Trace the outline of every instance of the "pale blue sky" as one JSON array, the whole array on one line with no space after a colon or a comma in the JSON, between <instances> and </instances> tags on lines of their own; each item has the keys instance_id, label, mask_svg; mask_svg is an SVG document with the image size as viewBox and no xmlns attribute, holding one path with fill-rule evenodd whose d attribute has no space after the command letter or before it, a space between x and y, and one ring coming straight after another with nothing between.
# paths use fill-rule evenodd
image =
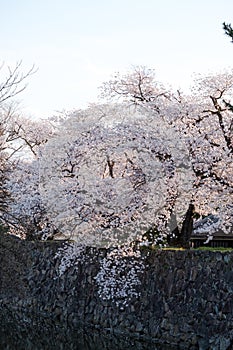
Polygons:
<instances>
[{"instance_id":1,"label":"pale blue sky","mask_svg":"<svg viewBox=\"0 0 233 350\"><path fill-rule=\"evenodd\" d=\"M190 85L193 73L215 71L223 68L233 67L233 45L223 32L222 27L222 22L233 23L233 0L227 0L111 0L0 0L0 15L1 31L0 60L13 66L16 61L22 60L25 70L33 64L38 68L38 72L30 78L28 89L20 96L22 112L38 117L47 117L53 115L57 110L78 108L96 100L98 93L97 87L104 81L108 80L115 71L124 71L134 65L143 65L156 69L158 80L171 84L175 87L186 89Z\"/></svg>"}]
</instances>

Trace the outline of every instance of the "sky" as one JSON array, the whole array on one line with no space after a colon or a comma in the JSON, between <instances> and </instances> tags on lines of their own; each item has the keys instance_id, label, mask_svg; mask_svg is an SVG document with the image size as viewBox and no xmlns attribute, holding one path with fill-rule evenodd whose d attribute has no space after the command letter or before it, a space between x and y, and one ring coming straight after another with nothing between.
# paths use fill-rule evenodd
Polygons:
<instances>
[{"instance_id":1,"label":"sky","mask_svg":"<svg viewBox=\"0 0 233 350\"><path fill-rule=\"evenodd\" d=\"M21 70L26 72L34 64L37 70L28 80L28 87L17 98L20 110L24 115L37 118L51 117L59 111L85 108L89 103L97 101L100 86L104 81L108 81L116 71L124 73L134 66L141 65L155 69L157 80L174 88L186 91L192 83L193 73L206 74L233 67L233 45L222 29L222 22L233 23L233 0L90 0L0 0L0 21L1 25L0 48L0 62L13 67L15 63L22 60ZM4 75L4 68L0 72L0 80Z\"/></svg>"}]
</instances>

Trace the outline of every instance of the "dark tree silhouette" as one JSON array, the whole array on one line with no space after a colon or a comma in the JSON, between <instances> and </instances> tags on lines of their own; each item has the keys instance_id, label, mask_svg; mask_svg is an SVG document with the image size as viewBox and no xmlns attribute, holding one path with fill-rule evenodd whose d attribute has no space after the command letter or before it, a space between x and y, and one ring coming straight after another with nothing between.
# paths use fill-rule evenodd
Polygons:
<instances>
[{"instance_id":1,"label":"dark tree silhouette","mask_svg":"<svg viewBox=\"0 0 233 350\"><path fill-rule=\"evenodd\" d=\"M224 21L223 26L223 28L225 32L226 35L230 37L232 42L233 42L233 29L231 25L232 24L226 24Z\"/></svg>"}]
</instances>

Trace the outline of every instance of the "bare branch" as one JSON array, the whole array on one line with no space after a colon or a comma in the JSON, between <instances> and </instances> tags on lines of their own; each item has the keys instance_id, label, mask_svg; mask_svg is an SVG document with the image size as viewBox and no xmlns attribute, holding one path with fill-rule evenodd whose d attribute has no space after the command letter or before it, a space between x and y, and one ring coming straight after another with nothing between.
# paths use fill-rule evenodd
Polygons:
<instances>
[{"instance_id":1,"label":"bare branch","mask_svg":"<svg viewBox=\"0 0 233 350\"><path fill-rule=\"evenodd\" d=\"M37 71L34 65L25 73L21 72L22 61L18 61L20 62L17 62L14 68L7 67L7 75L3 80L2 78L2 83L0 83L0 104L14 97L23 91L24 91L27 86L26 79ZM4 67L4 63L3 63L0 68L1 71Z\"/></svg>"}]
</instances>

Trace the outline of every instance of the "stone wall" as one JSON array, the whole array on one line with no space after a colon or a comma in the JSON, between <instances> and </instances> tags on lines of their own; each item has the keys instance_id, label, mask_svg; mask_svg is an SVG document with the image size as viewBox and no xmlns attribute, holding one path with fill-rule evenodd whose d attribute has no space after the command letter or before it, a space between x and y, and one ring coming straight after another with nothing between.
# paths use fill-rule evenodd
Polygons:
<instances>
[{"instance_id":1,"label":"stone wall","mask_svg":"<svg viewBox=\"0 0 233 350\"><path fill-rule=\"evenodd\" d=\"M37 318L52 319L58 323L64 323L75 328L80 322L99 328L108 330L118 334L147 339L170 344L178 344L181 349L214 349L224 350L233 349L233 252L187 251L143 251L143 263L145 267L143 273L139 274L141 283L138 287L138 293L128 302L119 306L112 300L103 300L100 296L96 276L100 270L100 265L107 253L105 249L99 250L87 249L81 262L76 266L71 266L62 276L58 277L59 259L55 257L56 251L62 246L63 242L28 242L2 235L0 239L0 306L3 314L5 309L19 319L29 320L30 324Z\"/></svg>"}]
</instances>

